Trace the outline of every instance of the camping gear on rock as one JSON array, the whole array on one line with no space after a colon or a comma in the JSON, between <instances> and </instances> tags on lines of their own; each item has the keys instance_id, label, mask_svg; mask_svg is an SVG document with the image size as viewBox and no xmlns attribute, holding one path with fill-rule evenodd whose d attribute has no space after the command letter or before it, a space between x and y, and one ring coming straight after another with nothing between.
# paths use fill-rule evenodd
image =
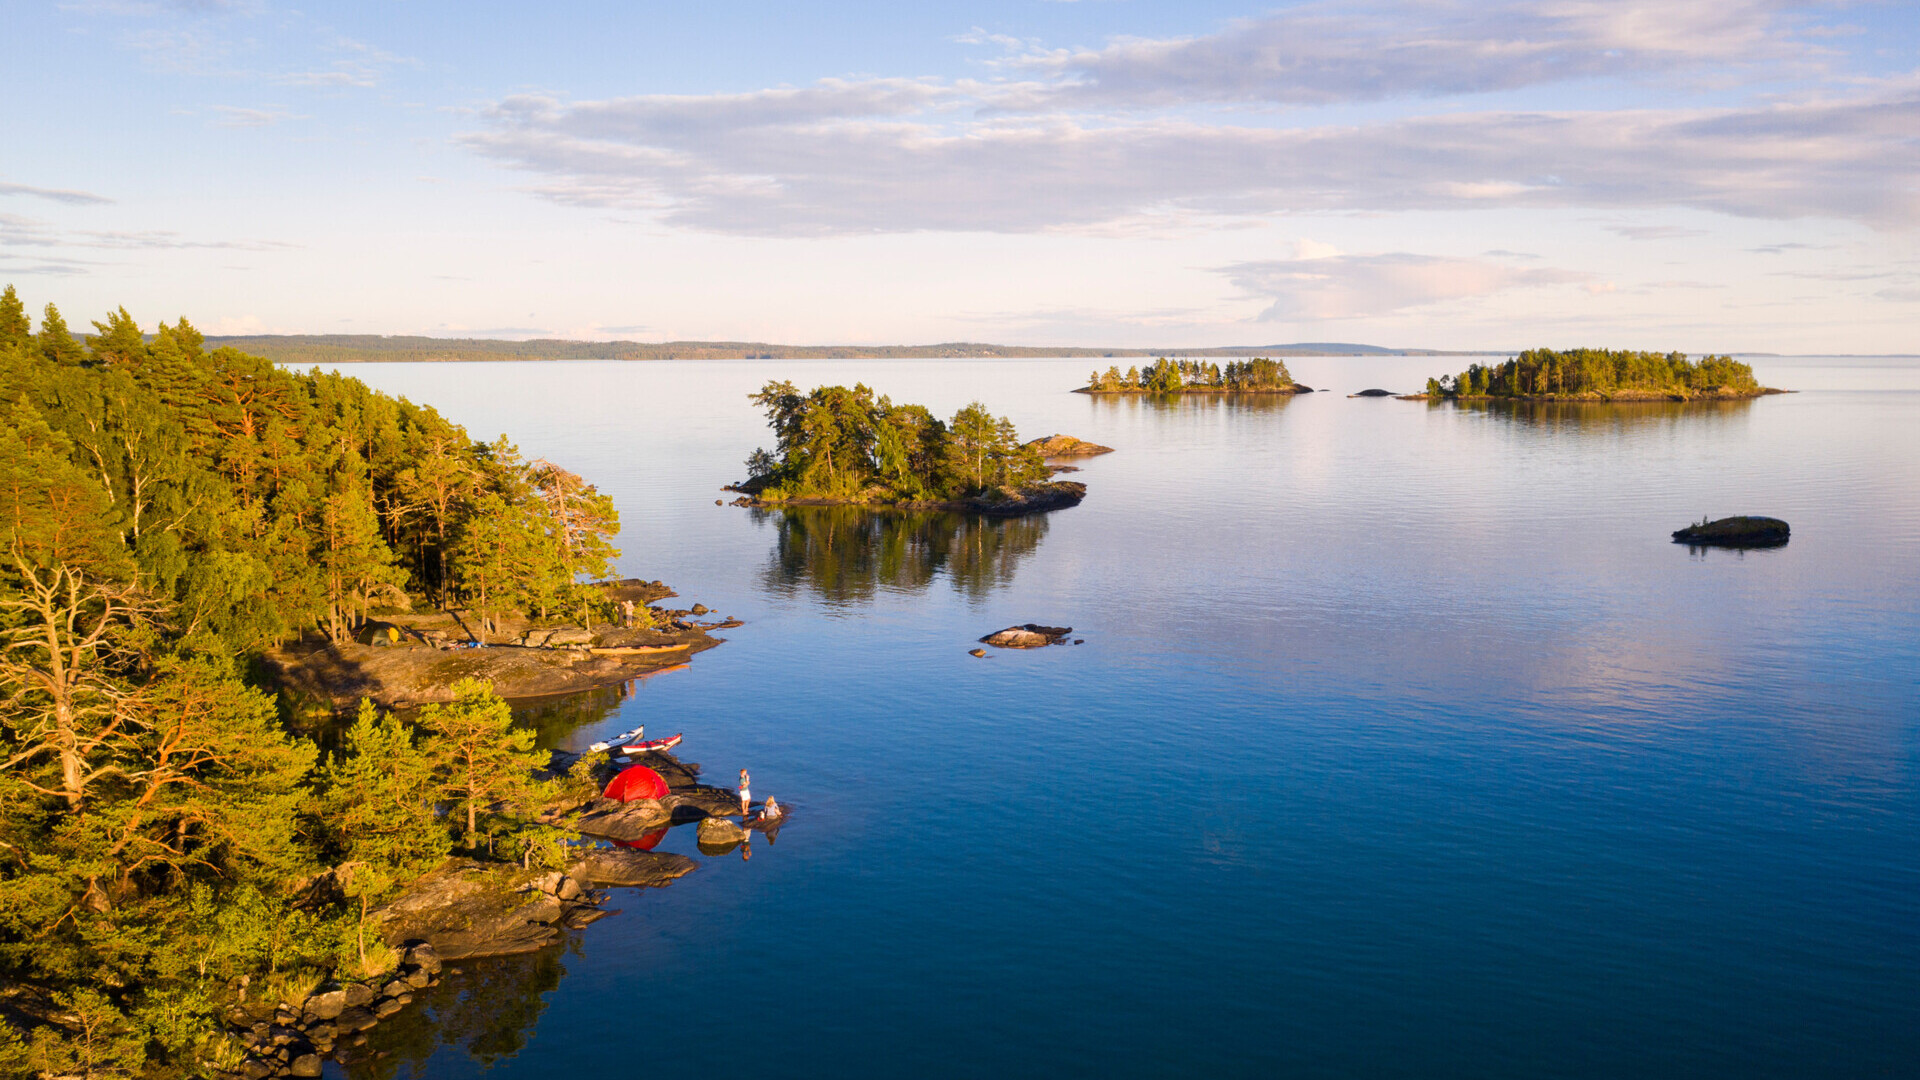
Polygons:
<instances>
[{"instance_id":1,"label":"camping gear on rock","mask_svg":"<svg viewBox=\"0 0 1920 1080\"><path fill-rule=\"evenodd\" d=\"M652 752L662 752L672 749L682 741L683 733L677 733L666 738L626 744L619 747L622 753L629 755L634 755Z\"/></svg>"},{"instance_id":2,"label":"camping gear on rock","mask_svg":"<svg viewBox=\"0 0 1920 1080\"><path fill-rule=\"evenodd\" d=\"M613 778L603 793L606 798L623 802L645 799L660 799L668 794L668 784L658 773L643 765L633 765L623 770Z\"/></svg>"},{"instance_id":3,"label":"camping gear on rock","mask_svg":"<svg viewBox=\"0 0 1920 1080\"><path fill-rule=\"evenodd\" d=\"M590 752L604 752L620 744L640 739L644 734L644 724L631 730L620 734L607 741L591 743L589 747Z\"/></svg>"}]
</instances>

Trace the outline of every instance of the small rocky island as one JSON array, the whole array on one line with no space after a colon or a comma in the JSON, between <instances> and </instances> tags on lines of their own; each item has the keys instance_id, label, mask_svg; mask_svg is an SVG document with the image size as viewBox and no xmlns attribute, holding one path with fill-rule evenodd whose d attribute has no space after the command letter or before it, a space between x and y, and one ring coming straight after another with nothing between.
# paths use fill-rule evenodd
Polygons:
<instances>
[{"instance_id":1,"label":"small rocky island","mask_svg":"<svg viewBox=\"0 0 1920 1080\"><path fill-rule=\"evenodd\" d=\"M1610 403L1653 401L1716 401L1741 400L1791 392L1761 386L1748 365L1721 354L1691 361L1685 354L1581 348L1559 351L1544 348L1525 351L1499 365L1472 365L1461 373L1430 378L1423 393L1402 396L1402 400L1535 400Z\"/></svg>"},{"instance_id":2,"label":"small rocky island","mask_svg":"<svg viewBox=\"0 0 1920 1080\"><path fill-rule=\"evenodd\" d=\"M852 505L915 510L948 510L1007 517L1044 512L1077 505L1086 494L1085 484L1056 480L1035 444L1021 443L1009 419L993 416L980 401L969 404L944 422L921 405L896 404L863 385L818 387L803 394L790 382L770 382L750 399L764 410L777 439L776 450L757 449L747 459L748 479L725 488L740 494L734 506Z\"/></svg>"},{"instance_id":3,"label":"small rocky island","mask_svg":"<svg viewBox=\"0 0 1920 1080\"><path fill-rule=\"evenodd\" d=\"M1114 452L1113 448L1099 445L1065 434L1056 434L1031 441L1025 444L1037 451L1043 459L1051 460L1056 459L1095 456Z\"/></svg>"},{"instance_id":4,"label":"small rocky island","mask_svg":"<svg viewBox=\"0 0 1920 1080\"><path fill-rule=\"evenodd\" d=\"M1123 374L1116 365L1103 374L1097 371L1090 375L1088 384L1074 392L1096 395L1259 394L1292 394L1312 392L1312 388L1295 382L1282 360L1257 358L1220 364L1187 359L1174 360L1159 358L1145 368L1131 367Z\"/></svg>"},{"instance_id":5,"label":"small rocky island","mask_svg":"<svg viewBox=\"0 0 1920 1080\"><path fill-rule=\"evenodd\" d=\"M1711 521L1704 518L1700 522L1675 531L1671 534L1673 542L1697 546L1710 546L1736 548L1755 548L1776 547L1786 544L1790 537L1790 528L1787 522L1776 518L1760 516L1735 516Z\"/></svg>"}]
</instances>

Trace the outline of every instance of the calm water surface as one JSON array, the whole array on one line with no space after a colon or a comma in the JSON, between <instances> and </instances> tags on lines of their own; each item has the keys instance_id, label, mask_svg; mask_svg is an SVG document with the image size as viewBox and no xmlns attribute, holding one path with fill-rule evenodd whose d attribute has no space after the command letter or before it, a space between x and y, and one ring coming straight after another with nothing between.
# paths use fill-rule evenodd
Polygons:
<instances>
[{"instance_id":1,"label":"calm water surface","mask_svg":"<svg viewBox=\"0 0 1920 1080\"><path fill-rule=\"evenodd\" d=\"M357 364L351 373L583 473L615 497L624 519L622 574L656 579L746 624L688 667L535 719L552 742L576 746L642 721L724 784L740 766L797 814L774 846L707 860L681 828L662 847L702 857L701 870L667 889L627 893L567 951L465 966L429 1002L375 1031L392 1057L353 1076L663 1075L713 1068L748 1076L1581 1076L1913 1076L1920 1067L1920 370L1915 361L1755 359L1762 381L1806 392L1735 405L1481 408L1346 398L1371 385L1408 391L1463 359L1289 360L1297 378L1336 391L1289 400L1096 401L1078 394L1088 361ZM1085 463L1082 506L1017 522L715 507L748 451L771 440L745 396L769 378L866 384L945 415L978 396L1030 436L1063 431L1119 449ZM1773 552L1688 551L1666 535L1689 521L1739 512L1786 517L1794 539ZM1084 646L969 657L981 633L1027 620L1073 626Z\"/></svg>"}]
</instances>

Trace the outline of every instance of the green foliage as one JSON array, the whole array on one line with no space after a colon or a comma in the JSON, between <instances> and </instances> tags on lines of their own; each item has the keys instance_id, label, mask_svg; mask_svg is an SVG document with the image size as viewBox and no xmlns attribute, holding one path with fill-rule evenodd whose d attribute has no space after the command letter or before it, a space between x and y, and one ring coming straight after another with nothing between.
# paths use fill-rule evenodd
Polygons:
<instances>
[{"instance_id":1,"label":"green foliage","mask_svg":"<svg viewBox=\"0 0 1920 1080\"><path fill-rule=\"evenodd\" d=\"M548 785L534 778L534 770L545 766L547 754L534 749L534 732L514 727L510 709L483 680L465 679L453 684L454 702L427 706L420 714L420 726L429 733L422 750L435 764L434 781L439 793L465 811L465 844L476 851L500 832L511 832L550 795Z\"/></svg>"},{"instance_id":2,"label":"green foliage","mask_svg":"<svg viewBox=\"0 0 1920 1080\"><path fill-rule=\"evenodd\" d=\"M23 1034L0 1024L0 1075L185 1076L230 1070L239 1049L222 1029L236 1002L297 994L337 967L374 974L394 961L367 921L376 905L450 853L458 825L471 848L504 835L515 859L543 866L563 857L568 835L528 827L544 788L530 778L540 756L485 685L462 685L455 704L427 711L420 728L366 706L329 760L282 729L274 701L239 678L251 652L296 633L348 634L376 605L409 603L408 592L442 602L605 615L605 598L577 582L609 573L618 523L610 500L572 473L546 462L524 462L506 440L481 445L434 413L337 375L292 373L231 349L212 349L184 318L147 338L124 309L109 314L82 345L50 305L36 334L11 286L0 294L0 979L52 1004L51 1021ZM465 810L456 820L439 812L443 797Z\"/></svg>"},{"instance_id":3,"label":"green foliage","mask_svg":"<svg viewBox=\"0 0 1920 1080\"><path fill-rule=\"evenodd\" d=\"M1093 372L1085 389L1092 392L1170 394L1192 391L1258 392L1291 388L1294 382L1283 361L1263 358L1227 362L1224 369L1217 363L1191 359L1174 360L1159 358L1144 369L1131 368L1123 375L1115 365L1105 373Z\"/></svg>"},{"instance_id":4,"label":"green foliage","mask_svg":"<svg viewBox=\"0 0 1920 1080\"><path fill-rule=\"evenodd\" d=\"M1724 391L1754 395L1761 390L1749 366L1725 356L1708 356L1696 362L1677 352L1659 353L1581 348L1563 351L1544 349L1528 350L1502 364L1487 366L1475 364L1451 379L1429 380L1428 393L1470 397L1610 397L1622 393L1644 392L1687 397Z\"/></svg>"},{"instance_id":5,"label":"green foliage","mask_svg":"<svg viewBox=\"0 0 1920 1080\"><path fill-rule=\"evenodd\" d=\"M433 411L373 391L355 379L314 371L298 374L228 348L205 351L205 338L184 319L160 326L150 341L123 308L109 314L83 346L50 305L37 336L11 287L0 298L0 418L10 430L5 478L18 498L66 503L61 520L91 516L91 527L65 530L68 543L94 543L134 562L143 589L178 610L182 635L209 653L233 655L313 630L341 642L379 605L406 604L409 593L449 605L473 602L493 618L510 609L590 617L595 596L578 587L579 578L605 576L618 553L608 542L620 525L610 500L574 474L549 462L524 462L506 441L481 445Z\"/></svg>"},{"instance_id":6,"label":"green foliage","mask_svg":"<svg viewBox=\"0 0 1920 1080\"><path fill-rule=\"evenodd\" d=\"M768 500L815 498L849 501L913 501L967 497L1015 490L1045 480L1050 474L1036 451L1021 444L1010 421L993 417L979 401L967 405L944 424L921 405L895 405L885 395L876 399L865 385L820 387L802 396L791 382L770 382L751 399L765 410L776 437L778 457L762 449L747 460L753 481Z\"/></svg>"}]
</instances>

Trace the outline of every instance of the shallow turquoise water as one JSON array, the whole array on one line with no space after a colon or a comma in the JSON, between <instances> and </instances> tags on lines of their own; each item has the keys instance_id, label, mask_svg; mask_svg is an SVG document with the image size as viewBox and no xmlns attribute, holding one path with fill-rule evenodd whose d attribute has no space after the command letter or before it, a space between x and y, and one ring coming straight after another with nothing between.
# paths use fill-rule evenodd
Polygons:
<instances>
[{"instance_id":1,"label":"shallow turquoise water","mask_svg":"<svg viewBox=\"0 0 1920 1080\"><path fill-rule=\"evenodd\" d=\"M1916 361L1754 359L1762 381L1806 392L1728 406L1477 409L1345 397L1371 385L1407 391L1463 359L1290 360L1297 378L1338 391L1279 403L1095 401L1077 394L1087 361L359 365L351 373L583 473L615 496L626 524L620 567L747 622L688 668L643 681L619 707L565 737L576 745L642 721L723 783L740 767L797 814L776 845L716 860L666 890L628 893L565 954L472 965L425 1008L377 1030L393 1057L354 1076L633 1075L711 1068L753 1076L913 1075L1844 1076L1911 1075L1920 1056L1920 390ZM867 384L946 414L977 396L1032 436L1060 430L1118 448L1085 464L1083 505L1027 522L876 521L851 513L763 514L712 504L766 432L745 395L768 378ZM1666 536L1688 521L1738 512L1786 517L1794 540L1775 552L1691 552ZM1083 646L969 657L979 634L1027 620L1074 626ZM684 828L664 848L696 853Z\"/></svg>"}]
</instances>

